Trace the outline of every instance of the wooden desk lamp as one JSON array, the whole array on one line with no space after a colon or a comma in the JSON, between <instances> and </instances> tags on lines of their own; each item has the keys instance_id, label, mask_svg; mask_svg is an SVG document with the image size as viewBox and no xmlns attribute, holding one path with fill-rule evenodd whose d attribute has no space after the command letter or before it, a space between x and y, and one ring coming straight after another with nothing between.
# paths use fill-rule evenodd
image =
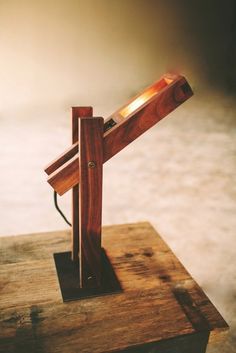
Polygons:
<instances>
[{"instance_id":1,"label":"wooden desk lamp","mask_svg":"<svg viewBox=\"0 0 236 353\"><path fill-rule=\"evenodd\" d=\"M184 77L179 75L167 74L135 97L104 121L102 117L93 117L93 107L72 107L72 146L46 167L45 171L48 175L47 181L60 196L72 188L72 247L71 252L54 254L55 261L63 299L65 301L91 296L101 295L121 291L122 289L105 251L101 246L102 186L103 163L114 156L138 137L192 96L192 90Z\"/></svg>"},{"instance_id":2,"label":"wooden desk lamp","mask_svg":"<svg viewBox=\"0 0 236 353\"><path fill-rule=\"evenodd\" d=\"M165 242L148 222L102 227L103 249L101 245L102 176L103 163L111 158L191 96L192 92L185 78L181 76L167 74L104 121L93 116L92 107L73 107L72 112L72 146L47 167L48 181L56 192L61 195L71 189L73 190L72 239L72 249L70 239L72 234L67 230L1 238L0 259L0 352L61 353L155 353L205 353L208 346L216 348L225 340L228 330L228 325L206 295ZM52 249L54 249L55 265L52 259Z\"/></svg>"}]
</instances>

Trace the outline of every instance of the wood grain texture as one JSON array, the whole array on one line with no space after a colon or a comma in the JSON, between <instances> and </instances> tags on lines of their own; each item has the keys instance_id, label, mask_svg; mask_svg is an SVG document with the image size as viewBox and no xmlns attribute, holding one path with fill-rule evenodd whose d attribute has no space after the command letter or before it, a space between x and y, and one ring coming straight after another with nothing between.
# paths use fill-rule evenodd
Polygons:
<instances>
[{"instance_id":1,"label":"wood grain texture","mask_svg":"<svg viewBox=\"0 0 236 353\"><path fill-rule=\"evenodd\" d=\"M72 107L72 146L71 146L58 157L45 167L44 171L49 175L53 173L54 172L78 153L78 131L76 133L76 129L78 130L78 122L75 120L79 118L78 117L88 116L89 117L93 115L93 108L91 107Z\"/></svg>"},{"instance_id":2,"label":"wood grain texture","mask_svg":"<svg viewBox=\"0 0 236 353\"><path fill-rule=\"evenodd\" d=\"M173 82L163 88L151 102L141 110L128 118L121 121L113 127L104 133L103 142L103 164L105 162L114 156L133 141L166 116L184 102L191 97L193 93L186 79L182 76L176 76ZM77 184L79 183L79 172L74 172L75 168L71 168L68 172L68 166L55 172L47 180L50 185L61 195ZM78 163L74 158L73 163ZM70 173L75 173L72 178Z\"/></svg>"},{"instance_id":3,"label":"wood grain texture","mask_svg":"<svg viewBox=\"0 0 236 353\"><path fill-rule=\"evenodd\" d=\"M72 190L72 260L78 261L79 247L79 236L80 238L79 231L79 187L77 183ZM78 153L79 149L78 143L79 137L78 122L79 118L84 117L93 117L93 107L72 107L72 146L76 146L76 153ZM76 176L79 171L79 164L78 166L78 170L73 172Z\"/></svg>"},{"instance_id":4,"label":"wood grain texture","mask_svg":"<svg viewBox=\"0 0 236 353\"><path fill-rule=\"evenodd\" d=\"M219 313L201 289L162 239L147 222L141 223L103 227L103 243L123 288L123 293L66 303L62 302L53 259L52 252L70 251L70 231L64 231L0 238L0 352L60 353L109 353L113 352L132 353L150 353L158 349L158 353L203 353L210 332L209 345L213 346L215 342L223 338L229 328Z\"/></svg>"},{"instance_id":5,"label":"wood grain texture","mask_svg":"<svg viewBox=\"0 0 236 353\"><path fill-rule=\"evenodd\" d=\"M53 161L44 168L45 172L49 175L56 171L56 170L62 166L72 158L78 153L78 142L74 143L63 153Z\"/></svg>"},{"instance_id":6,"label":"wood grain texture","mask_svg":"<svg viewBox=\"0 0 236 353\"><path fill-rule=\"evenodd\" d=\"M90 106L79 106L75 107L72 107L72 144L76 143L77 142L78 144L78 118L85 117L92 117L93 115L93 108Z\"/></svg>"},{"instance_id":7,"label":"wood grain texture","mask_svg":"<svg viewBox=\"0 0 236 353\"><path fill-rule=\"evenodd\" d=\"M79 158L80 162L79 169L80 178L79 193L79 232L80 236L79 243L80 281L80 286L83 288L99 287L101 280L101 234L102 200L102 181L103 159L103 126L104 122L103 118L79 118Z\"/></svg>"},{"instance_id":8,"label":"wood grain texture","mask_svg":"<svg viewBox=\"0 0 236 353\"><path fill-rule=\"evenodd\" d=\"M61 196L67 191L78 184L79 176L79 159L77 154L65 163L51 174L48 176L47 181L60 196Z\"/></svg>"},{"instance_id":9,"label":"wood grain texture","mask_svg":"<svg viewBox=\"0 0 236 353\"><path fill-rule=\"evenodd\" d=\"M125 119L115 127L104 134L104 144L103 148L104 152L103 161L105 162L111 158L149 129L193 95L192 91L185 78L184 77L180 77L169 85L162 89L155 99L149 104L128 119Z\"/></svg>"}]
</instances>

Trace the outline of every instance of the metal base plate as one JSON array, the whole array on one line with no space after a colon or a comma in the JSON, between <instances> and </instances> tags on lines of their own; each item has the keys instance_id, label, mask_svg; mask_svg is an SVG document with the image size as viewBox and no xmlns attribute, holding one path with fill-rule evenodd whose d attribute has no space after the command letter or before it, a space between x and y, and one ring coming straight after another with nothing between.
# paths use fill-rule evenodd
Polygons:
<instances>
[{"instance_id":1,"label":"metal base plate","mask_svg":"<svg viewBox=\"0 0 236 353\"><path fill-rule=\"evenodd\" d=\"M121 292L122 288L118 280L104 249L102 248L101 254L102 272L101 277L102 279L101 286L97 288L86 289L80 288L79 283L79 263L76 263L71 260L71 252L55 253L53 254L62 296L64 302L97 296L101 296Z\"/></svg>"}]
</instances>

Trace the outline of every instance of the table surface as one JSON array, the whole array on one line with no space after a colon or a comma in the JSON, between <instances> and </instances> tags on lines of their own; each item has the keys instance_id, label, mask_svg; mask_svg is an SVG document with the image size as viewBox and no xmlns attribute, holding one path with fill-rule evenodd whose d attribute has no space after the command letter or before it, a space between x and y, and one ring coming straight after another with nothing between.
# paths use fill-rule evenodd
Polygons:
<instances>
[{"instance_id":1,"label":"table surface","mask_svg":"<svg viewBox=\"0 0 236 353\"><path fill-rule=\"evenodd\" d=\"M17 347L25 347L26 342L29 350L40 352L86 353L117 352L128 348L171 339L204 331L210 331L209 343L213 343L223 338L228 329L227 324L217 310L170 249L148 222L109 226L103 227L102 238L104 247L123 289L121 293L63 303L59 286L53 257L53 253L69 251L71 242L70 230L0 238L0 352L15 352Z\"/></svg>"}]
</instances>

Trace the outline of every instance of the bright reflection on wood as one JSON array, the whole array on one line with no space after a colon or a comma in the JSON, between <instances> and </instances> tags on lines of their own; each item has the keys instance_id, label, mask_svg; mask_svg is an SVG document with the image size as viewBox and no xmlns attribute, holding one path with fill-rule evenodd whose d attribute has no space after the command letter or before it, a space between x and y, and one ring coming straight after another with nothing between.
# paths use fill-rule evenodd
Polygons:
<instances>
[{"instance_id":1,"label":"bright reflection on wood","mask_svg":"<svg viewBox=\"0 0 236 353\"><path fill-rule=\"evenodd\" d=\"M130 114L137 110L150 99L157 93L155 90L151 90L143 94L132 102L130 104L120 111L120 114L125 118Z\"/></svg>"},{"instance_id":2,"label":"bright reflection on wood","mask_svg":"<svg viewBox=\"0 0 236 353\"><path fill-rule=\"evenodd\" d=\"M131 102L120 110L119 113L123 118L126 118L131 114L137 111L143 106L158 93L162 89L173 81L174 80L166 78L159 81L152 86L145 90L144 92Z\"/></svg>"}]
</instances>

